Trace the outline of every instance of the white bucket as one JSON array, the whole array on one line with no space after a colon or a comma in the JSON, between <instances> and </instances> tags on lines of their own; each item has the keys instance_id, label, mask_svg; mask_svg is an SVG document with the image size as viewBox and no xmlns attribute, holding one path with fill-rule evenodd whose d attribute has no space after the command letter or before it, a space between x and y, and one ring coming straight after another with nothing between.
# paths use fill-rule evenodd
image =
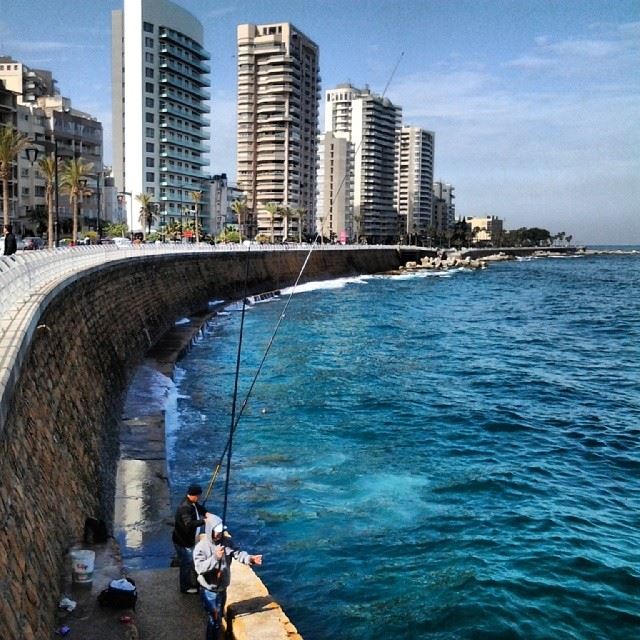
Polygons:
<instances>
[{"instance_id":1,"label":"white bucket","mask_svg":"<svg viewBox=\"0 0 640 640\"><path fill-rule=\"evenodd\" d=\"M93 579L94 566L95 560L95 551L80 549L78 550L73 550L70 552L72 567L72 583L91 583Z\"/></svg>"}]
</instances>

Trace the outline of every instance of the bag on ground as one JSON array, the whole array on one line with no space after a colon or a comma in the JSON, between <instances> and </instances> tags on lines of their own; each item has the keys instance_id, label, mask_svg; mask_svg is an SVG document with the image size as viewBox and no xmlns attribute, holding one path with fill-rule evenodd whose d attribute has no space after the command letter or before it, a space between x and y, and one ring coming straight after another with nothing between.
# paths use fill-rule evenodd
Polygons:
<instances>
[{"instance_id":1,"label":"bag on ground","mask_svg":"<svg viewBox=\"0 0 640 640\"><path fill-rule=\"evenodd\" d=\"M98 596L98 600L101 605L114 608L128 608L135 609L137 598L137 591L134 581L130 578L125 579L112 580L108 587L101 592Z\"/></svg>"}]
</instances>

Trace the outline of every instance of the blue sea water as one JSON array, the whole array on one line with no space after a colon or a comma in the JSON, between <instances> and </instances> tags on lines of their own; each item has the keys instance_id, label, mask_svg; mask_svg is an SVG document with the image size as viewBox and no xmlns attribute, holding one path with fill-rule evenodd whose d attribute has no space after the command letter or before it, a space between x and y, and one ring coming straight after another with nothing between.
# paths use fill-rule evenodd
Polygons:
<instances>
[{"instance_id":1,"label":"blue sea water","mask_svg":"<svg viewBox=\"0 0 640 640\"><path fill-rule=\"evenodd\" d=\"M304 286L294 295L234 438L227 523L242 548L264 554L264 565L258 572L306 640L387 638L626 639L640 637L640 255L601 255L581 258L542 259L494 264L483 271L357 278ZM229 427L240 313L219 315L207 335L181 363L177 420L170 434L170 469L175 498L192 479L206 483L225 443ZM252 307L246 314L239 400L243 399L285 304L284 298ZM219 478L210 507L220 512L225 478Z\"/></svg>"}]
</instances>

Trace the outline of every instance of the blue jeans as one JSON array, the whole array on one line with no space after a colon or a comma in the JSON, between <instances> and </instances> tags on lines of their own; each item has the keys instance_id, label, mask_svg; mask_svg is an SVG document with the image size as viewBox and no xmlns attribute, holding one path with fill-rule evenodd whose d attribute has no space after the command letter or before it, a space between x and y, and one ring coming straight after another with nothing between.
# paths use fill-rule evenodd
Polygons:
<instances>
[{"instance_id":1,"label":"blue jeans","mask_svg":"<svg viewBox=\"0 0 640 640\"><path fill-rule=\"evenodd\" d=\"M174 545L179 563L179 574L180 590L183 592L190 588L197 587L195 572L193 561L193 548L186 548L176 544Z\"/></svg>"},{"instance_id":2,"label":"blue jeans","mask_svg":"<svg viewBox=\"0 0 640 640\"><path fill-rule=\"evenodd\" d=\"M200 593L201 601L208 616L205 640L219 640L222 618L224 614L224 608L226 600L226 590L217 592L201 588Z\"/></svg>"}]
</instances>

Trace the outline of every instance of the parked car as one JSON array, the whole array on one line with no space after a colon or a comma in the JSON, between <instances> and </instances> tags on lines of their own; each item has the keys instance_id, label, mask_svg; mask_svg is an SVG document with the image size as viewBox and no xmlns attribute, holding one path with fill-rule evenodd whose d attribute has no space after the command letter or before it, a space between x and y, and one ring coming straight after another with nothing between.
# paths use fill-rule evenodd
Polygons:
<instances>
[{"instance_id":1,"label":"parked car","mask_svg":"<svg viewBox=\"0 0 640 640\"><path fill-rule=\"evenodd\" d=\"M45 244L43 239L39 237L22 237L23 246L23 250L39 250L44 248Z\"/></svg>"},{"instance_id":2,"label":"parked car","mask_svg":"<svg viewBox=\"0 0 640 640\"><path fill-rule=\"evenodd\" d=\"M121 247L127 248L132 246L132 242L129 238L115 237L114 236L113 241L116 246Z\"/></svg>"}]
</instances>

